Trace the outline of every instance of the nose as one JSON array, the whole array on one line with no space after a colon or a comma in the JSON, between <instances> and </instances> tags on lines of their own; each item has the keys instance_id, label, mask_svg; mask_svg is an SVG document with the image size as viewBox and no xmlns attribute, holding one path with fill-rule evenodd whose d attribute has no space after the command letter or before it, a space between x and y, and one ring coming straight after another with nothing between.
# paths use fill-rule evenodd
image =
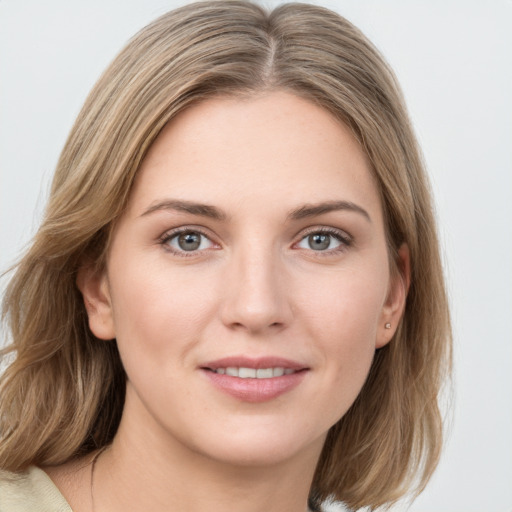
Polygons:
<instances>
[{"instance_id":1,"label":"nose","mask_svg":"<svg viewBox=\"0 0 512 512\"><path fill-rule=\"evenodd\" d=\"M225 282L221 293L224 298L221 309L221 318L224 325L231 329L245 331L252 334L265 334L280 331L289 325L293 317L285 270L278 255L274 255L272 249L268 248L264 251L260 248L253 250L249 247L234 254L225 276Z\"/></svg>"}]
</instances>

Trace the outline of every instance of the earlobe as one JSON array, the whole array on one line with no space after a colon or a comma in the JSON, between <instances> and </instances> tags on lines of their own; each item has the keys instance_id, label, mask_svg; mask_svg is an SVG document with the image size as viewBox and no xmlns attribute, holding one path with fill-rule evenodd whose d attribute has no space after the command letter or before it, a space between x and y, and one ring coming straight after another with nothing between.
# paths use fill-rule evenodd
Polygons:
<instances>
[{"instance_id":1,"label":"earlobe","mask_svg":"<svg viewBox=\"0 0 512 512\"><path fill-rule=\"evenodd\" d=\"M76 283L82 294L89 321L89 326L93 334L98 338L108 340L115 338L115 333L110 293L108 279L105 271L98 272L90 266L81 266L78 272Z\"/></svg>"},{"instance_id":2,"label":"earlobe","mask_svg":"<svg viewBox=\"0 0 512 512\"><path fill-rule=\"evenodd\" d=\"M410 255L408 246L404 243L400 247L398 251L397 269L391 277L388 293L383 309L378 330L376 344L376 348L380 348L387 344L393 338L405 308L407 296L410 284Z\"/></svg>"}]
</instances>

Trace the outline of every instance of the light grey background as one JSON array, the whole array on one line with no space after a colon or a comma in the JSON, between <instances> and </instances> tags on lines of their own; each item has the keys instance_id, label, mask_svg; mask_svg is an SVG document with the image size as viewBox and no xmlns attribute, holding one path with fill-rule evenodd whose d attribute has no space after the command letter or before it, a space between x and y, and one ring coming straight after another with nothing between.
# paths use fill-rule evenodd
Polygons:
<instances>
[{"instance_id":1,"label":"light grey background","mask_svg":"<svg viewBox=\"0 0 512 512\"><path fill-rule=\"evenodd\" d=\"M320 3L341 13L361 28L385 54L399 77L424 152L435 192L452 307L455 338L455 361L454 394L448 439L441 465L423 495L408 509L412 512L512 512L512 63L512 0L479 1L327 0ZM0 269L5 269L18 255L36 229L47 194L50 179L63 143L84 98L103 69L131 35L152 19L183 2L168 0L0 0ZM279 2L269 0L263 4L272 6Z\"/></svg>"}]
</instances>

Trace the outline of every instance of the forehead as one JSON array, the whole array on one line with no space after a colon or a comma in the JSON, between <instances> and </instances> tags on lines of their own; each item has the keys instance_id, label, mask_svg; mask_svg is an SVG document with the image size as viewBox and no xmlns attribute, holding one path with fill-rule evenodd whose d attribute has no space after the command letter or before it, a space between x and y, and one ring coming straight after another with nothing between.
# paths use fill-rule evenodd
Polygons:
<instances>
[{"instance_id":1,"label":"forehead","mask_svg":"<svg viewBox=\"0 0 512 512\"><path fill-rule=\"evenodd\" d=\"M201 201L210 204L222 203L266 207L277 202L281 205L293 208L299 203L341 199L361 203L380 217L380 199L365 155L348 128L333 117L330 113L307 100L286 92L279 91L247 98L219 97L206 100L182 112L169 123L157 138L143 162L132 193L131 208L145 208L150 202L168 195L178 199Z\"/></svg>"}]
</instances>

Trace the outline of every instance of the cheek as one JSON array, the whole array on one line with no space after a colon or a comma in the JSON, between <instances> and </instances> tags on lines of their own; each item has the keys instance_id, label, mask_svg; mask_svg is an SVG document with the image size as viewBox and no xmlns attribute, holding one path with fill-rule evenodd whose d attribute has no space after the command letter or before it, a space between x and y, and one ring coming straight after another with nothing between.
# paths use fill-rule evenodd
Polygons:
<instances>
[{"instance_id":1,"label":"cheek","mask_svg":"<svg viewBox=\"0 0 512 512\"><path fill-rule=\"evenodd\" d=\"M329 276L322 287L317 281L317 286L310 287L308 293L301 306L307 320L310 339L314 339L321 365L325 370L326 386L338 393L343 390L343 400L340 404L342 415L355 399L366 379L374 356L380 317L386 294L387 286L386 273L369 272L345 272Z\"/></svg>"},{"instance_id":2,"label":"cheek","mask_svg":"<svg viewBox=\"0 0 512 512\"><path fill-rule=\"evenodd\" d=\"M112 298L116 335L121 354L126 365L132 360L139 366L144 364L148 371L163 365L169 366L178 361L177 356L182 356L192 349L198 338L197 333L208 316L207 305L200 287L193 286L178 273L171 273L166 269L153 265L151 270L142 265L134 268L118 268L111 278L114 292Z\"/></svg>"},{"instance_id":3,"label":"cheek","mask_svg":"<svg viewBox=\"0 0 512 512\"><path fill-rule=\"evenodd\" d=\"M343 271L324 276L311 284L305 282L299 284L298 290L302 288L301 297L301 308L315 325L315 330L325 333L328 339L343 338L351 338L359 340L366 340L370 343L375 341L379 320L385 300L387 288L387 273L377 270L373 271Z\"/></svg>"}]
</instances>

